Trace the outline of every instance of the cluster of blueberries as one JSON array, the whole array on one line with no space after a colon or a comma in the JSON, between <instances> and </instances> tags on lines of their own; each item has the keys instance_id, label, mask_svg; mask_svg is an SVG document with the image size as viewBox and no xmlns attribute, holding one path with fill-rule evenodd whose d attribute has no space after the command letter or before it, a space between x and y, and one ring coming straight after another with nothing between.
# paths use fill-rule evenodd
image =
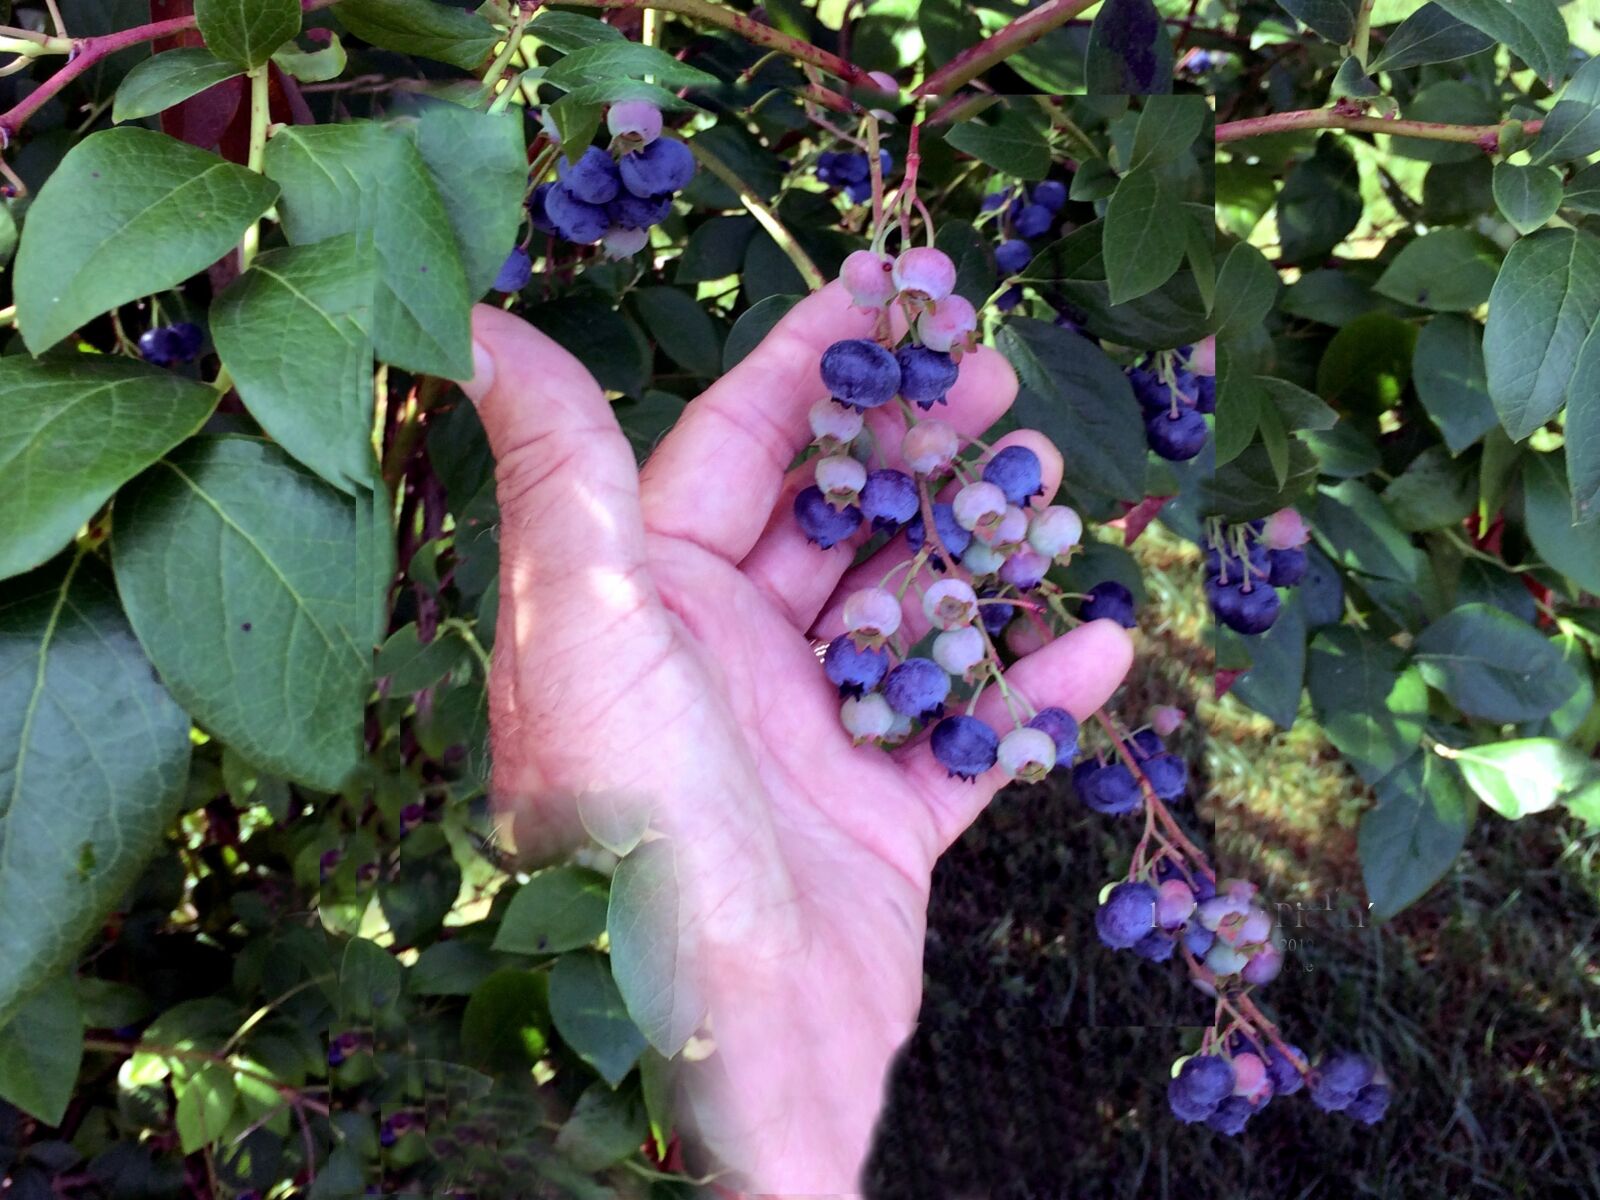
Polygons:
<instances>
[{"instance_id":1,"label":"cluster of blueberries","mask_svg":"<svg viewBox=\"0 0 1600 1200\"><path fill-rule=\"evenodd\" d=\"M158 367L167 367L191 362L199 355L204 343L204 334L200 326L191 322L181 322L170 325L153 327L138 338L139 353L144 360Z\"/></svg>"},{"instance_id":2,"label":"cluster of blueberries","mask_svg":"<svg viewBox=\"0 0 1600 1200\"><path fill-rule=\"evenodd\" d=\"M1297 586L1305 577L1309 564L1304 546L1310 533L1297 510L1283 509L1264 519L1233 527L1218 526L1206 548L1206 595L1212 612L1220 623L1240 634L1253 635L1266 632L1276 621L1281 605L1277 589Z\"/></svg>"},{"instance_id":3,"label":"cluster of blueberries","mask_svg":"<svg viewBox=\"0 0 1600 1200\"><path fill-rule=\"evenodd\" d=\"M583 245L602 244L609 258L629 257L648 245L650 228L668 217L675 195L692 180L697 167L692 153L683 141L662 136L662 111L647 101L616 102L607 113L607 127L613 138L610 150L590 145L572 162L564 154L557 159L557 180L536 184L526 201L533 228ZM496 291L515 292L525 286L531 276L531 259L525 246L512 250L495 284Z\"/></svg>"},{"instance_id":4,"label":"cluster of blueberries","mask_svg":"<svg viewBox=\"0 0 1600 1200\"><path fill-rule=\"evenodd\" d=\"M1103 814L1119 816L1141 808L1142 796L1140 784L1130 768L1114 758L1108 760L1104 755L1096 755L1077 764L1072 771L1071 778L1077 795L1090 808ZM1157 797L1164 801L1176 800L1184 796L1188 783L1187 763L1182 757L1167 750L1156 730L1146 729L1136 733L1129 739L1129 749Z\"/></svg>"},{"instance_id":5,"label":"cluster of blueberries","mask_svg":"<svg viewBox=\"0 0 1600 1200\"><path fill-rule=\"evenodd\" d=\"M1204 415L1215 412L1215 359L1213 339L1209 338L1192 347L1182 347L1175 353L1163 353L1127 370L1126 374L1144 414L1147 440L1152 452L1169 461L1185 461L1199 455L1210 432Z\"/></svg>"},{"instance_id":6,"label":"cluster of blueberries","mask_svg":"<svg viewBox=\"0 0 1600 1200\"><path fill-rule=\"evenodd\" d=\"M995 262L1000 279L1010 278L1025 269L1035 253L1031 241L1049 234L1068 198L1068 186L1057 180L1045 180L1028 189L1013 187L988 195L982 203L982 212L1000 212L1001 238L995 250ZM1007 312L1022 300L1022 287L1013 284L996 299L996 307Z\"/></svg>"},{"instance_id":7,"label":"cluster of blueberries","mask_svg":"<svg viewBox=\"0 0 1600 1200\"><path fill-rule=\"evenodd\" d=\"M872 197L870 162L868 155L863 152L826 151L819 154L815 167L815 174L818 181L837 191L841 189L854 204L864 203ZM880 177L887 179L893 168L893 158L887 149L879 149Z\"/></svg>"},{"instance_id":8,"label":"cluster of blueberries","mask_svg":"<svg viewBox=\"0 0 1600 1200\"><path fill-rule=\"evenodd\" d=\"M1179 1060L1168 1088L1169 1107L1176 1117L1188 1123L1204 1122L1215 1131L1231 1136L1240 1134L1249 1120L1275 1096L1295 1095L1306 1083L1305 1056L1296 1048L1275 1040L1261 1040L1237 1030L1226 1039L1225 1050L1204 1052ZM1309 1072L1311 1101L1324 1111L1340 1112L1367 1125L1375 1124L1385 1116L1390 1098L1390 1084L1376 1063L1357 1053L1341 1052L1329 1056Z\"/></svg>"},{"instance_id":9,"label":"cluster of blueberries","mask_svg":"<svg viewBox=\"0 0 1600 1200\"><path fill-rule=\"evenodd\" d=\"M1204 870L1192 870L1170 858L1161 858L1146 880L1118 882L1108 888L1096 913L1096 929L1101 941L1114 950L1131 949L1139 956L1158 963L1170 960L1179 944L1210 972L1214 986L1236 979L1244 984L1267 984L1277 977L1283 966L1283 954L1274 938L1274 920L1265 909L1254 903L1257 886L1244 880L1225 880L1218 886Z\"/></svg>"},{"instance_id":10,"label":"cluster of blueberries","mask_svg":"<svg viewBox=\"0 0 1600 1200\"><path fill-rule=\"evenodd\" d=\"M925 246L892 256L874 249L854 252L844 262L840 277L857 306L878 312L902 304L914 337L894 349L867 338L838 341L822 355L821 374L829 395L812 408L810 419L817 449L813 484L796 494L795 519L809 540L827 549L864 530L899 533L936 573L960 565L973 579L943 578L921 592L923 612L936 633L929 656L892 658L888 644L901 628L904 593L915 583L916 565L897 593L882 586L860 589L847 598L843 611L846 632L827 647L823 670L844 696L841 720L857 743L896 744L910 737L917 723L934 724L929 746L951 775L971 779L999 763L1012 779L1036 780L1076 755L1078 724L1064 709L1046 708L1004 736L976 716L944 714L957 675L973 682L997 669L990 640L1008 630L1019 607L1002 595L1008 588L1019 594L1038 588L1053 562L1069 557L1082 538L1082 521L1070 507L1032 503L1043 491L1041 462L1026 446L1006 446L985 460L977 478L957 460L962 442L951 424L929 416L911 422L899 448L906 470L886 466L869 471L871 439L862 439L863 414L901 398L909 414L944 402L958 375L957 356L968 346L977 326L974 306L954 292L956 267L947 254ZM965 479L948 502L933 500L943 483ZM932 545L924 521L924 501L934 526Z\"/></svg>"}]
</instances>

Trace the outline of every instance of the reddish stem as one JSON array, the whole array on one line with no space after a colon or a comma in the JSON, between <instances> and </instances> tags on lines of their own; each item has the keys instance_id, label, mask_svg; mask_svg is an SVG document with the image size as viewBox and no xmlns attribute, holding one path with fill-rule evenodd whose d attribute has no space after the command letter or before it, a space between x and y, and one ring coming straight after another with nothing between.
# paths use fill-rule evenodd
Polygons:
<instances>
[{"instance_id":1,"label":"reddish stem","mask_svg":"<svg viewBox=\"0 0 1600 1200\"><path fill-rule=\"evenodd\" d=\"M29 118L74 79L82 75L103 59L133 45L172 36L196 27L196 17L189 15L147 24L109 34L77 40L66 64L21 101L0 116L0 149L5 149ZM336 0L301 0L302 11L309 12L330 7Z\"/></svg>"},{"instance_id":2,"label":"reddish stem","mask_svg":"<svg viewBox=\"0 0 1600 1200\"><path fill-rule=\"evenodd\" d=\"M987 70L1013 53L1031 44L1090 7L1099 0L1048 0L1043 4L1011 22L983 41L963 51L926 78L913 94L919 97L946 95L983 74Z\"/></svg>"},{"instance_id":3,"label":"reddish stem","mask_svg":"<svg viewBox=\"0 0 1600 1200\"><path fill-rule=\"evenodd\" d=\"M1500 125L1457 125L1433 122L1383 118L1345 112L1334 107L1277 113L1219 124L1216 128L1216 142L1221 144L1283 132L1316 129L1342 129L1478 145L1491 152L1497 147ZM1523 123L1528 134L1537 134L1544 121L1534 120Z\"/></svg>"}]
</instances>

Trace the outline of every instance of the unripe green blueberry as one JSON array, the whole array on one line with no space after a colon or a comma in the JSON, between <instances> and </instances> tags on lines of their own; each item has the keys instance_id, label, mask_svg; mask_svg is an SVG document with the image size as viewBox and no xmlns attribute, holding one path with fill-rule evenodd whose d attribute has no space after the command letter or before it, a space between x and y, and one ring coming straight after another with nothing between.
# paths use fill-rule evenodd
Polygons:
<instances>
[{"instance_id":1,"label":"unripe green blueberry","mask_svg":"<svg viewBox=\"0 0 1600 1200\"><path fill-rule=\"evenodd\" d=\"M1033 514L1029 521L1027 538L1030 545L1040 553L1052 558L1062 557L1082 542L1082 522L1077 513L1069 507L1058 505L1051 505Z\"/></svg>"},{"instance_id":2,"label":"unripe green blueberry","mask_svg":"<svg viewBox=\"0 0 1600 1200\"><path fill-rule=\"evenodd\" d=\"M931 625L940 630L954 630L970 625L978 615L977 597L971 586L962 580L952 578L939 581L928 588L923 597L923 610Z\"/></svg>"},{"instance_id":3,"label":"unripe green blueberry","mask_svg":"<svg viewBox=\"0 0 1600 1200\"><path fill-rule=\"evenodd\" d=\"M1020 547L1026 539L1029 521L1027 513L1017 505L1008 503L999 520L981 529L973 530L977 539L997 548L1003 553L1008 554Z\"/></svg>"},{"instance_id":4,"label":"unripe green blueberry","mask_svg":"<svg viewBox=\"0 0 1600 1200\"><path fill-rule=\"evenodd\" d=\"M1014 729L1000 740L998 751L998 762L1010 778L1026 782L1038 782L1045 778L1056 763L1056 750L1053 738L1043 730L1023 727Z\"/></svg>"},{"instance_id":5,"label":"unripe green blueberry","mask_svg":"<svg viewBox=\"0 0 1600 1200\"><path fill-rule=\"evenodd\" d=\"M815 470L816 485L835 508L840 509L859 503L861 487L865 485L867 473L864 465L848 455L839 454L818 458Z\"/></svg>"},{"instance_id":6,"label":"unripe green blueberry","mask_svg":"<svg viewBox=\"0 0 1600 1200\"><path fill-rule=\"evenodd\" d=\"M999 550L975 539L963 553L960 565L975 576L983 576L997 573L1006 560L1006 555Z\"/></svg>"},{"instance_id":7,"label":"unripe green blueberry","mask_svg":"<svg viewBox=\"0 0 1600 1200\"><path fill-rule=\"evenodd\" d=\"M841 721L857 746L889 735L895 724L895 714L882 694L870 693L863 696L846 698L841 707Z\"/></svg>"},{"instance_id":8,"label":"unripe green blueberry","mask_svg":"<svg viewBox=\"0 0 1600 1200\"><path fill-rule=\"evenodd\" d=\"M835 452L850 444L860 434L864 423L862 413L837 403L829 397L824 397L811 407L808 415L810 427L817 444L829 453Z\"/></svg>"},{"instance_id":9,"label":"unripe green blueberry","mask_svg":"<svg viewBox=\"0 0 1600 1200\"><path fill-rule=\"evenodd\" d=\"M964 529L974 532L991 530L998 525L1006 513L1007 503L1004 494L998 486L984 481L974 481L963 486L951 502L956 522Z\"/></svg>"},{"instance_id":10,"label":"unripe green blueberry","mask_svg":"<svg viewBox=\"0 0 1600 1200\"><path fill-rule=\"evenodd\" d=\"M959 451L959 438L954 428L944 421L927 417L911 427L904 436L901 448L902 457L915 474L924 476L937 474L949 469Z\"/></svg>"},{"instance_id":11,"label":"unripe green blueberry","mask_svg":"<svg viewBox=\"0 0 1600 1200\"><path fill-rule=\"evenodd\" d=\"M932 643L931 654L935 662L952 675L968 676L969 672L985 658L986 651L981 630L974 624L968 624L962 627L945 630L937 635Z\"/></svg>"},{"instance_id":12,"label":"unripe green blueberry","mask_svg":"<svg viewBox=\"0 0 1600 1200\"><path fill-rule=\"evenodd\" d=\"M841 614L847 631L858 645L879 645L899 629L902 618L902 602L887 589L873 587L858 590L847 597Z\"/></svg>"}]
</instances>

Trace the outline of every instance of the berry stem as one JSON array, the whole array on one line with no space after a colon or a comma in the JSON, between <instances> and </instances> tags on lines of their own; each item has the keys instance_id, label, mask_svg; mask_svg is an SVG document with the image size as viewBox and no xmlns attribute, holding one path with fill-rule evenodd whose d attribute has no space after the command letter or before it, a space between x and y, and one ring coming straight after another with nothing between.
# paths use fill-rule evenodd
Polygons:
<instances>
[{"instance_id":1,"label":"berry stem","mask_svg":"<svg viewBox=\"0 0 1600 1200\"><path fill-rule=\"evenodd\" d=\"M481 104L495 97L490 111L498 111L504 107L503 101L508 101L514 89L508 85L501 96L496 96L495 90L512 59L521 46L522 37L530 15L529 11L520 9L517 18L507 33L502 49L483 74L477 103Z\"/></svg>"},{"instance_id":2,"label":"berry stem","mask_svg":"<svg viewBox=\"0 0 1600 1200\"><path fill-rule=\"evenodd\" d=\"M1098 0L1046 0L1046 2L1001 28L988 38L963 51L927 77L914 93L918 97L945 96L977 78L1012 54L1030 45L1095 4Z\"/></svg>"},{"instance_id":3,"label":"berry stem","mask_svg":"<svg viewBox=\"0 0 1600 1200\"><path fill-rule=\"evenodd\" d=\"M1335 108L1283 112L1219 124L1216 128L1216 141L1218 145L1266 135L1297 130L1318 129L1341 129L1349 131L1381 133L1430 140L1474 144L1492 153L1498 145L1499 125L1459 125L1411 120L1382 118L1345 112ZM1544 123L1541 119L1524 122L1524 130L1531 135L1537 133Z\"/></svg>"},{"instance_id":4,"label":"berry stem","mask_svg":"<svg viewBox=\"0 0 1600 1200\"><path fill-rule=\"evenodd\" d=\"M250 136L247 165L250 170L259 174L263 171L270 112L269 63L249 71L250 87ZM248 271L259 250L260 240L260 218L251 222L244 234L240 248L240 271Z\"/></svg>"},{"instance_id":5,"label":"berry stem","mask_svg":"<svg viewBox=\"0 0 1600 1200\"><path fill-rule=\"evenodd\" d=\"M1112 720L1103 709L1097 709L1093 715L1112 742L1118 756L1134 776L1139 786L1146 805L1152 808L1155 817L1169 837L1198 864L1206 864L1208 860L1204 852L1191 841L1172 816L1166 805L1156 794L1141 766Z\"/></svg>"},{"instance_id":6,"label":"berry stem","mask_svg":"<svg viewBox=\"0 0 1600 1200\"><path fill-rule=\"evenodd\" d=\"M828 282L822 272L771 208L756 195L745 181L702 144L705 139L690 139L686 144L703 166L736 193L745 207L774 240L796 268L811 290L819 290Z\"/></svg>"}]
</instances>

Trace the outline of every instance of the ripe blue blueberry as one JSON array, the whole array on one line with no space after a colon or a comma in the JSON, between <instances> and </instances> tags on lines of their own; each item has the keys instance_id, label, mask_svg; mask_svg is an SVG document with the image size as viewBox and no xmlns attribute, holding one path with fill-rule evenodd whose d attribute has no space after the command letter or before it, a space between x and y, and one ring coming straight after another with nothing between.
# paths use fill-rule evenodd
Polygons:
<instances>
[{"instance_id":1,"label":"ripe blue blueberry","mask_svg":"<svg viewBox=\"0 0 1600 1200\"><path fill-rule=\"evenodd\" d=\"M1310 1091L1311 1100L1324 1111L1344 1111L1362 1090L1372 1083L1376 1072L1375 1065L1363 1055L1345 1052L1335 1054L1325 1059L1316 1070Z\"/></svg>"},{"instance_id":2,"label":"ripe blue blueberry","mask_svg":"<svg viewBox=\"0 0 1600 1200\"><path fill-rule=\"evenodd\" d=\"M1214 546L1208 545L1205 550L1205 564L1207 573L1211 575L1226 574L1230 581L1240 580L1245 573L1246 562L1253 578L1262 578L1270 571L1270 551L1261 542L1251 541L1248 546L1243 563L1228 545L1221 552Z\"/></svg>"},{"instance_id":3,"label":"ripe blue blueberry","mask_svg":"<svg viewBox=\"0 0 1600 1200\"><path fill-rule=\"evenodd\" d=\"M1159 753L1140 764L1154 792L1160 799L1168 801L1177 799L1183 795L1187 786L1187 765L1184 759L1177 755L1169 753Z\"/></svg>"},{"instance_id":4,"label":"ripe blue blueberry","mask_svg":"<svg viewBox=\"0 0 1600 1200\"><path fill-rule=\"evenodd\" d=\"M188 322L153 328L142 335L137 343L142 358L153 365L164 367L190 362L198 356L204 341L204 333L198 325Z\"/></svg>"},{"instance_id":5,"label":"ripe blue blueberry","mask_svg":"<svg viewBox=\"0 0 1600 1200\"><path fill-rule=\"evenodd\" d=\"M614 227L624 229L645 229L660 223L671 213L672 198L669 194L641 199L624 189L605 208Z\"/></svg>"},{"instance_id":6,"label":"ripe blue blueberry","mask_svg":"<svg viewBox=\"0 0 1600 1200\"><path fill-rule=\"evenodd\" d=\"M884 684L884 694L894 712L916 719L925 719L942 715L944 703L950 692L950 677L937 663L927 658L914 657L907 659L890 670Z\"/></svg>"},{"instance_id":7,"label":"ripe blue blueberry","mask_svg":"<svg viewBox=\"0 0 1600 1200\"><path fill-rule=\"evenodd\" d=\"M995 731L980 719L965 715L956 715L944 719L934 728L930 738L930 747L937 761L946 768L949 775L969 779L975 778L994 765L997 758L999 739Z\"/></svg>"},{"instance_id":8,"label":"ripe blue blueberry","mask_svg":"<svg viewBox=\"0 0 1600 1200\"><path fill-rule=\"evenodd\" d=\"M1160 963L1169 961L1175 952L1176 946L1174 938L1161 930L1152 930L1143 937L1132 948L1135 954L1149 961Z\"/></svg>"},{"instance_id":9,"label":"ripe blue blueberry","mask_svg":"<svg viewBox=\"0 0 1600 1200\"><path fill-rule=\"evenodd\" d=\"M996 308L1002 312L1009 312L1024 300L1024 289L1018 284L1007 288L996 297L994 303Z\"/></svg>"},{"instance_id":10,"label":"ripe blue blueberry","mask_svg":"<svg viewBox=\"0 0 1600 1200\"><path fill-rule=\"evenodd\" d=\"M1037 184L1033 189L1031 199L1034 204L1043 207L1052 213L1060 211L1068 199L1068 188L1064 183L1054 180L1047 180Z\"/></svg>"},{"instance_id":11,"label":"ripe blue blueberry","mask_svg":"<svg viewBox=\"0 0 1600 1200\"><path fill-rule=\"evenodd\" d=\"M876 342L866 339L849 339L832 343L821 358L821 373L824 384L836 400L862 410L878 407L892 399L901 386L901 372L895 356Z\"/></svg>"},{"instance_id":12,"label":"ripe blue blueberry","mask_svg":"<svg viewBox=\"0 0 1600 1200\"><path fill-rule=\"evenodd\" d=\"M1207 929L1197 921L1192 921L1183 931L1183 941L1188 952L1197 958L1203 958L1216 940L1215 932Z\"/></svg>"},{"instance_id":13,"label":"ripe blue blueberry","mask_svg":"<svg viewBox=\"0 0 1600 1200\"><path fill-rule=\"evenodd\" d=\"M1009 276L1021 272L1032 259L1033 251L1029 243L1025 240L1013 238L1001 243L994 252L997 268L1002 276Z\"/></svg>"},{"instance_id":14,"label":"ripe blue blueberry","mask_svg":"<svg viewBox=\"0 0 1600 1200\"><path fill-rule=\"evenodd\" d=\"M1362 1089L1344 1110L1347 1115L1368 1125L1375 1124L1385 1116L1390 1100L1390 1088L1382 1083L1372 1083Z\"/></svg>"},{"instance_id":15,"label":"ripe blue blueberry","mask_svg":"<svg viewBox=\"0 0 1600 1200\"><path fill-rule=\"evenodd\" d=\"M1239 633L1249 635L1263 633L1273 625L1281 608L1281 602L1275 589L1261 580L1248 585L1236 581L1222 586L1214 578L1207 580L1206 586L1213 610L1221 623Z\"/></svg>"},{"instance_id":16,"label":"ripe blue blueberry","mask_svg":"<svg viewBox=\"0 0 1600 1200\"><path fill-rule=\"evenodd\" d=\"M1108 815L1119 815L1134 811L1140 806L1142 796L1138 782L1127 767L1121 763L1098 764L1091 760L1074 768L1073 777L1080 799L1093 810Z\"/></svg>"},{"instance_id":17,"label":"ripe blue blueberry","mask_svg":"<svg viewBox=\"0 0 1600 1200\"><path fill-rule=\"evenodd\" d=\"M1076 753L1079 735L1078 723L1072 715L1063 708L1053 706L1039 710L1027 723L1028 727L1041 730L1049 734L1055 743L1058 764L1066 764L1071 762ZM988 606L980 606L980 610Z\"/></svg>"},{"instance_id":18,"label":"ripe blue blueberry","mask_svg":"<svg viewBox=\"0 0 1600 1200\"><path fill-rule=\"evenodd\" d=\"M870 472L861 491L860 506L864 517L870 521L874 529L896 528L918 515L919 499L915 483L911 476L895 469L881 469Z\"/></svg>"},{"instance_id":19,"label":"ripe blue blueberry","mask_svg":"<svg viewBox=\"0 0 1600 1200\"><path fill-rule=\"evenodd\" d=\"M1113 580L1107 580L1093 586L1080 606L1079 613L1081 620L1110 619L1127 628L1135 628L1134 605L1132 593L1127 587Z\"/></svg>"},{"instance_id":20,"label":"ripe blue blueberry","mask_svg":"<svg viewBox=\"0 0 1600 1200\"><path fill-rule=\"evenodd\" d=\"M1292 547L1287 549L1268 551L1269 569L1267 581L1272 587L1292 587L1298 585L1305 577L1309 564L1305 550L1301 547Z\"/></svg>"},{"instance_id":21,"label":"ripe blue blueberry","mask_svg":"<svg viewBox=\"0 0 1600 1200\"><path fill-rule=\"evenodd\" d=\"M492 286L497 292L512 293L521 291L530 281L532 272L531 260L527 251L520 247L515 247L503 264Z\"/></svg>"},{"instance_id":22,"label":"ripe blue blueberry","mask_svg":"<svg viewBox=\"0 0 1600 1200\"><path fill-rule=\"evenodd\" d=\"M947 393L957 380L959 369L949 353L915 345L906 345L894 353L900 374L899 392L906 400L914 403L924 410L930 410L935 403L945 403Z\"/></svg>"},{"instance_id":23,"label":"ripe blue blueberry","mask_svg":"<svg viewBox=\"0 0 1600 1200\"><path fill-rule=\"evenodd\" d=\"M654 197L678 191L687 185L695 175L695 159L685 142L669 137L662 137L639 150L623 155L618 165L622 186L637 197Z\"/></svg>"},{"instance_id":24,"label":"ripe blue blueberry","mask_svg":"<svg viewBox=\"0 0 1600 1200\"><path fill-rule=\"evenodd\" d=\"M1232 1065L1225 1059L1216 1055L1203 1054L1192 1057L1185 1062L1169 1085L1169 1098L1175 1114L1185 1121L1201 1120L1210 1115L1233 1091L1236 1081ZM1188 1115L1179 1110L1180 1102L1190 1112L1201 1111L1201 1116Z\"/></svg>"},{"instance_id":25,"label":"ripe blue blueberry","mask_svg":"<svg viewBox=\"0 0 1600 1200\"><path fill-rule=\"evenodd\" d=\"M1142 729L1131 735L1129 739L1129 746L1135 757L1142 762L1163 752L1165 748L1161 738L1151 729Z\"/></svg>"},{"instance_id":26,"label":"ripe blue blueberry","mask_svg":"<svg viewBox=\"0 0 1600 1200\"><path fill-rule=\"evenodd\" d=\"M1127 949L1133 947L1155 928L1154 916L1157 897L1156 890L1143 882L1124 882L1114 886L1097 910L1095 920L1097 934L1104 944L1114 949Z\"/></svg>"},{"instance_id":27,"label":"ripe blue blueberry","mask_svg":"<svg viewBox=\"0 0 1600 1200\"><path fill-rule=\"evenodd\" d=\"M1042 466L1036 453L1025 446L1013 445L1001 449L984 465L982 479L999 487L1010 504L1026 505L1027 501L1043 492Z\"/></svg>"},{"instance_id":28,"label":"ripe blue blueberry","mask_svg":"<svg viewBox=\"0 0 1600 1200\"><path fill-rule=\"evenodd\" d=\"M1206 375L1197 377L1196 383L1195 404L1197 411L1205 414L1214 413L1216 403L1215 376Z\"/></svg>"},{"instance_id":29,"label":"ripe blue blueberry","mask_svg":"<svg viewBox=\"0 0 1600 1200\"><path fill-rule=\"evenodd\" d=\"M1250 1101L1240 1096L1229 1096L1222 1101L1207 1119L1207 1125L1216 1132L1229 1136L1235 1136L1243 1131L1247 1122L1256 1110Z\"/></svg>"},{"instance_id":30,"label":"ripe blue blueberry","mask_svg":"<svg viewBox=\"0 0 1600 1200\"><path fill-rule=\"evenodd\" d=\"M1289 1057L1279 1050L1276 1045L1268 1044L1265 1061L1268 1076L1271 1081L1275 1095L1286 1096L1299 1091L1304 1086L1304 1078ZM1290 1045L1290 1049L1296 1053L1303 1061L1306 1057L1299 1047Z\"/></svg>"},{"instance_id":31,"label":"ripe blue blueberry","mask_svg":"<svg viewBox=\"0 0 1600 1200\"><path fill-rule=\"evenodd\" d=\"M798 523L808 539L824 549L828 549L853 534L862 522L862 511L854 505L836 509L816 486L809 486L795 496L794 509Z\"/></svg>"},{"instance_id":32,"label":"ripe blue blueberry","mask_svg":"<svg viewBox=\"0 0 1600 1200\"><path fill-rule=\"evenodd\" d=\"M986 602L980 604L980 620L986 632L993 636L999 635L1014 616L1016 609L1014 605L1002 602L998 603L993 602L993 592L980 592L978 597Z\"/></svg>"},{"instance_id":33,"label":"ripe blue blueberry","mask_svg":"<svg viewBox=\"0 0 1600 1200\"><path fill-rule=\"evenodd\" d=\"M980 210L985 213L996 211L1006 206L1014 196L1011 188L997 192L993 192L985 196L980 205Z\"/></svg>"},{"instance_id":34,"label":"ripe blue blueberry","mask_svg":"<svg viewBox=\"0 0 1600 1200\"><path fill-rule=\"evenodd\" d=\"M1155 371L1139 367L1131 367L1124 371L1136 399L1147 416L1162 412L1170 411L1172 404L1172 392Z\"/></svg>"},{"instance_id":35,"label":"ripe blue blueberry","mask_svg":"<svg viewBox=\"0 0 1600 1200\"><path fill-rule=\"evenodd\" d=\"M829 645L823 659L826 677L837 686L841 696L858 696L873 690L882 682L890 667L889 653L879 647L858 647L849 634L834 639Z\"/></svg>"},{"instance_id":36,"label":"ripe blue blueberry","mask_svg":"<svg viewBox=\"0 0 1600 1200\"><path fill-rule=\"evenodd\" d=\"M581 244L598 243L610 227L610 220L605 207L581 201L564 183L557 183L545 194L545 213L560 235L570 241Z\"/></svg>"},{"instance_id":37,"label":"ripe blue blueberry","mask_svg":"<svg viewBox=\"0 0 1600 1200\"><path fill-rule=\"evenodd\" d=\"M939 541L958 562L972 540L972 534L957 523L952 506L946 503L936 503L932 506L936 531ZM906 526L907 546L914 551L919 550L924 543L925 531L920 511ZM933 565L941 569L944 565L941 556L936 553L929 559Z\"/></svg>"},{"instance_id":38,"label":"ripe blue blueberry","mask_svg":"<svg viewBox=\"0 0 1600 1200\"><path fill-rule=\"evenodd\" d=\"M1013 220L1013 228L1020 237L1032 240L1045 235L1050 231L1054 223L1055 215L1051 210L1040 204L1034 203L1024 206Z\"/></svg>"},{"instance_id":39,"label":"ripe blue blueberry","mask_svg":"<svg viewBox=\"0 0 1600 1200\"><path fill-rule=\"evenodd\" d=\"M528 196L527 207L532 225L537 229L547 234L558 234L558 228L546 211L546 200L554 184L549 182L537 185Z\"/></svg>"},{"instance_id":40,"label":"ripe blue blueberry","mask_svg":"<svg viewBox=\"0 0 1600 1200\"><path fill-rule=\"evenodd\" d=\"M1182 408L1175 417L1170 411L1156 413L1146 418L1145 426L1150 449L1160 457L1169 461L1185 461L1198 455L1204 446L1209 432L1205 419L1194 409Z\"/></svg>"},{"instance_id":41,"label":"ripe blue blueberry","mask_svg":"<svg viewBox=\"0 0 1600 1200\"><path fill-rule=\"evenodd\" d=\"M564 153L556 159L558 181L578 200L591 205L603 205L615 198L622 186L618 165L605 150L590 145L575 163L569 163Z\"/></svg>"}]
</instances>

